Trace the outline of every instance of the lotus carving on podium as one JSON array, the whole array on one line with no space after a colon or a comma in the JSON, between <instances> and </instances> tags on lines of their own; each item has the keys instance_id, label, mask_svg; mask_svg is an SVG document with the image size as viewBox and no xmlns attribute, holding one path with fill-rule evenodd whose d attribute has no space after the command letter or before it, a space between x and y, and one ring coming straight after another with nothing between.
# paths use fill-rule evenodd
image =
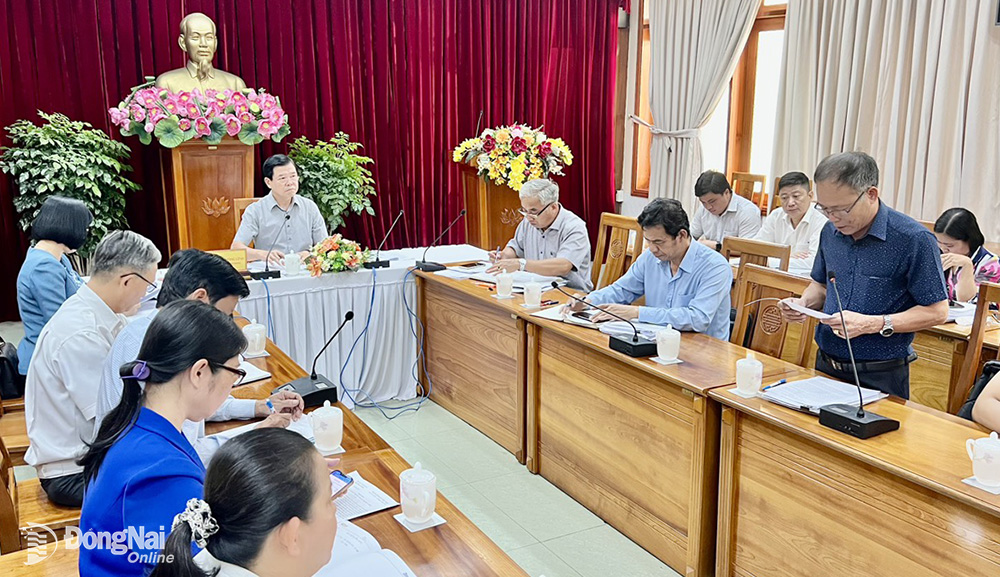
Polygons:
<instances>
[{"instance_id":1,"label":"lotus carving on podium","mask_svg":"<svg viewBox=\"0 0 1000 577\"><path fill-rule=\"evenodd\" d=\"M207 216L218 218L230 212L231 207L229 199L225 197L218 197L216 198L204 198L202 204L202 210Z\"/></svg>"}]
</instances>

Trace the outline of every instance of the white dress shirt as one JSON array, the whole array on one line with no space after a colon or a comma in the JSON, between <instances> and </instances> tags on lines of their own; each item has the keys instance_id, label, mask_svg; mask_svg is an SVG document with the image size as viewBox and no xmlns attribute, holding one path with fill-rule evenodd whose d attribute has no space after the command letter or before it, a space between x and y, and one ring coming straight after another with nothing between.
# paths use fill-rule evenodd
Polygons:
<instances>
[{"instance_id":1,"label":"white dress shirt","mask_svg":"<svg viewBox=\"0 0 1000 577\"><path fill-rule=\"evenodd\" d=\"M144 337L157 312L136 318L118 334L104 362L97 398L96 416L92 433L95 438L104 417L120 403L124 384L120 377L119 369L123 364L136 360ZM193 422L185 420L182 426L182 432L195 449L206 467L222 442L214 436L206 436L204 421ZM239 399L229 396L210 419L214 421L226 421L236 419L252 419L255 415L256 401L249 399Z\"/></svg>"},{"instance_id":2,"label":"white dress shirt","mask_svg":"<svg viewBox=\"0 0 1000 577\"><path fill-rule=\"evenodd\" d=\"M294 195L287 211L282 209L274 198L273 193L269 194L249 206L244 213L234 241L249 246L252 241L256 249L267 251L273 248L287 254L308 250L328 236L326 224L318 207L314 201L298 194Z\"/></svg>"},{"instance_id":3,"label":"white dress shirt","mask_svg":"<svg viewBox=\"0 0 1000 577\"><path fill-rule=\"evenodd\" d=\"M816 254L819 249L820 235L828 220L825 216L816 209L813 203L797 226L793 228L788 214L781 207L777 208L766 217L760 230L753 239L761 241L790 246L793 254L801 252L808 252L808 256L804 258L793 258L789 265L789 269L799 269L811 271Z\"/></svg>"},{"instance_id":4,"label":"white dress shirt","mask_svg":"<svg viewBox=\"0 0 1000 577\"><path fill-rule=\"evenodd\" d=\"M715 216L699 204L690 228L691 237L695 240L700 240L704 238L721 243L725 237L751 238L757 233L761 226L760 208L748 200L736 194L732 194L731 200L725 212L719 216Z\"/></svg>"},{"instance_id":5,"label":"white dress shirt","mask_svg":"<svg viewBox=\"0 0 1000 577\"><path fill-rule=\"evenodd\" d=\"M85 443L92 440L98 388L102 367L117 334L125 325L125 317L116 313L85 284L59 308L40 333L27 375L25 398L25 416L30 445L24 460L36 468L40 478L47 479L80 473L84 469L74 462L87 450Z\"/></svg>"}]
</instances>

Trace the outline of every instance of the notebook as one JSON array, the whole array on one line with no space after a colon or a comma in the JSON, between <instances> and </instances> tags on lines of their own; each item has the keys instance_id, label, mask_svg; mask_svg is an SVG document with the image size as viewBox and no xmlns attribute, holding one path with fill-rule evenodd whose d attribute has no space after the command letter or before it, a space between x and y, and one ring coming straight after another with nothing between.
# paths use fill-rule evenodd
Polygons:
<instances>
[{"instance_id":1,"label":"notebook","mask_svg":"<svg viewBox=\"0 0 1000 577\"><path fill-rule=\"evenodd\" d=\"M336 538L333 548L330 562L316 573L314 577L355 577L359 576L370 577L416 577L416 575L395 552L382 548L378 541L368 532L349 521L339 521Z\"/></svg>"}]
</instances>

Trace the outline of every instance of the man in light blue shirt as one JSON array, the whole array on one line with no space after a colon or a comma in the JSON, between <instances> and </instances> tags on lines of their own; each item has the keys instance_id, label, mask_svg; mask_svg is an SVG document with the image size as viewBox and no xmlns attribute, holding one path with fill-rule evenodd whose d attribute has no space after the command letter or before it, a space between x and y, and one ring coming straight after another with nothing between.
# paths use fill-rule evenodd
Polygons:
<instances>
[{"instance_id":1,"label":"man in light blue shirt","mask_svg":"<svg viewBox=\"0 0 1000 577\"><path fill-rule=\"evenodd\" d=\"M730 294L733 280L732 269L724 257L699 242L692 242L688 218L680 203L676 200L656 199L647 205L638 218L648 250L644 251L623 276L611 285L591 293L586 300L604 310L627 319L662 325L670 324L676 330L700 332L724 341L730 339ZM594 321L615 320L611 315L603 313L594 317ZM645 306L630 305L645 294ZM585 306L576 302L572 310L582 310Z\"/></svg>"},{"instance_id":2,"label":"man in light blue shirt","mask_svg":"<svg viewBox=\"0 0 1000 577\"><path fill-rule=\"evenodd\" d=\"M240 298L250 294L246 282L232 266L220 256L195 249L186 249L177 252L171 257L163 284L158 296L158 309L176 300L201 300L232 316ZM121 401L123 385L119 372L121 366L136 359L147 331L156 313L152 313L135 319L118 334L104 365L98 393L94 434L96 436L106 415L116 408ZM209 420L216 421L268 417L260 426L286 426L290 423L289 413L303 410L302 398L297 393L283 392L273 396L271 400L277 412L272 415L265 401L229 397ZM206 467L222 441L205 434L204 422L184 421L182 432L196 450Z\"/></svg>"}]
</instances>

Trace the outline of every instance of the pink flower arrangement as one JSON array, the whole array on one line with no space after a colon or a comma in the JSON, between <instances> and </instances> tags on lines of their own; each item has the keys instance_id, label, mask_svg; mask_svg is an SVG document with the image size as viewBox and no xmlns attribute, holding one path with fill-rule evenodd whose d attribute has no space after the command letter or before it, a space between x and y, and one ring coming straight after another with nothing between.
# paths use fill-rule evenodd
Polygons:
<instances>
[{"instance_id":1,"label":"pink flower arrangement","mask_svg":"<svg viewBox=\"0 0 1000 577\"><path fill-rule=\"evenodd\" d=\"M306 258L305 263L312 276L319 276L326 272L338 272L348 270L356 270L369 259L369 251L361 249L360 243L343 238L339 233L322 240L310 249L309 254Z\"/></svg>"},{"instance_id":2,"label":"pink flower arrangement","mask_svg":"<svg viewBox=\"0 0 1000 577\"><path fill-rule=\"evenodd\" d=\"M112 123L120 128L124 136L138 135L143 144L150 144L154 136L164 147L173 148L188 140L200 138L210 144L218 144L225 136L236 137L248 145L255 145L268 138L278 142L289 134L288 117L281 107L279 99L262 90L226 91L211 90L174 93L151 86L144 86L136 89L116 107L108 110Z\"/></svg>"}]
</instances>

